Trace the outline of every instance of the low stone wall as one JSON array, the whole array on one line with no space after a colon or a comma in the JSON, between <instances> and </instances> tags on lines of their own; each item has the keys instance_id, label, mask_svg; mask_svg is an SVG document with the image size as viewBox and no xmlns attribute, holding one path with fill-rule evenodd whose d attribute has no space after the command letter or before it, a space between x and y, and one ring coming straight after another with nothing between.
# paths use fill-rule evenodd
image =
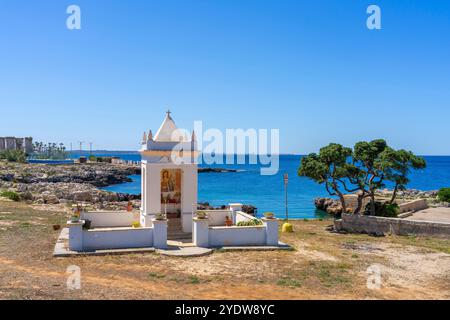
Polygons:
<instances>
[{"instance_id":1,"label":"low stone wall","mask_svg":"<svg viewBox=\"0 0 450 320\"><path fill-rule=\"evenodd\" d=\"M246 227L209 227L209 246L213 247L232 246L262 246L266 245L266 230L265 226L250 226Z\"/></svg>"},{"instance_id":2,"label":"low stone wall","mask_svg":"<svg viewBox=\"0 0 450 320\"><path fill-rule=\"evenodd\" d=\"M193 237L193 241L196 246L203 247L251 246L278 246L278 219L262 219L263 224L259 226L232 226L228 227L222 226L220 227L216 226L210 227L208 219L194 219Z\"/></svg>"},{"instance_id":3,"label":"low stone wall","mask_svg":"<svg viewBox=\"0 0 450 320\"><path fill-rule=\"evenodd\" d=\"M127 228L119 229L105 229L83 230L83 250L86 251L92 250L113 249L140 248L153 246L153 228Z\"/></svg>"},{"instance_id":4,"label":"low stone wall","mask_svg":"<svg viewBox=\"0 0 450 320\"><path fill-rule=\"evenodd\" d=\"M428 207L427 202L425 199L416 199L418 200L414 200L407 202L399 204L400 214L405 213L411 211L417 211L425 209ZM351 209L353 211L357 208L358 196L355 194L346 194L348 195L344 195L344 197L347 209ZM370 198L364 198L362 202L362 210L365 210L364 209L370 201Z\"/></svg>"},{"instance_id":5,"label":"low stone wall","mask_svg":"<svg viewBox=\"0 0 450 320\"><path fill-rule=\"evenodd\" d=\"M241 222L250 221L254 219L255 219L255 217L248 214L242 211L236 211L235 214L235 222L237 223Z\"/></svg>"},{"instance_id":6,"label":"low stone wall","mask_svg":"<svg viewBox=\"0 0 450 320\"><path fill-rule=\"evenodd\" d=\"M412 201L400 204L399 207L400 214L408 212L413 212L421 210L428 208L428 205L426 200L424 199L417 199L419 200L414 200Z\"/></svg>"},{"instance_id":7,"label":"low stone wall","mask_svg":"<svg viewBox=\"0 0 450 320\"><path fill-rule=\"evenodd\" d=\"M422 221L407 220L396 218L377 217L351 214L343 214L341 220L335 221L335 228L339 231L345 231L353 233L363 233L379 235L387 234L389 233L399 235L408 235L412 234L417 235L439 236L450 237L450 224L446 223L441 223Z\"/></svg>"},{"instance_id":8,"label":"low stone wall","mask_svg":"<svg viewBox=\"0 0 450 320\"><path fill-rule=\"evenodd\" d=\"M91 228L106 227L131 227L132 223L140 220L140 214L137 212L115 211L96 211L94 212L84 212L80 215L81 220L91 220Z\"/></svg>"},{"instance_id":9,"label":"low stone wall","mask_svg":"<svg viewBox=\"0 0 450 320\"><path fill-rule=\"evenodd\" d=\"M228 210L201 210L205 212L206 212L207 216L208 216L209 226L224 226L225 224L225 220L227 216L231 219L232 215L232 211Z\"/></svg>"},{"instance_id":10,"label":"low stone wall","mask_svg":"<svg viewBox=\"0 0 450 320\"><path fill-rule=\"evenodd\" d=\"M143 248L151 247L164 249L167 248L167 220L152 220L153 227L141 228L121 227L83 230L84 219L77 222L68 221L67 225L69 229L69 247L70 251L83 252L110 249Z\"/></svg>"}]
</instances>

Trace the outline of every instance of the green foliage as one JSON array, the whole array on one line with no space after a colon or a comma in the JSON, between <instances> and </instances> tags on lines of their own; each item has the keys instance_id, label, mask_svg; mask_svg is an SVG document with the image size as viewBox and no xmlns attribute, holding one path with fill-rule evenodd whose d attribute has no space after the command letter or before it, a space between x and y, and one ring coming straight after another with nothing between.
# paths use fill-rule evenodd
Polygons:
<instances>
[{"instance_id":1,"label":"green foliage","mask_svg":"<svg viewBox=\"0 0 450 320\"><path fill-rule=\"evenodd\" d=\"M450 188L441 188L438 193L438 199L443 202L450 202Z\"/></svg>"},{"instance_id":2,"label":"green foliage","mask_svg":"<svg viewBox=\"0 0 450 320\"><path fill-rule=\"evenodd\" d=\"M10 191L2 191L4 192L0 192L0 196L3 197L7 198L13 201L17 201L16 202L20 201L20 196L16 192Z\"/></svg>"},{"instance_id":3,"label":"green foliage","mask_svg":"<svg viewBox=\"0 0 450 320\"><path fill-rule=\"evenodd\" d=\"M90 155L88 159L89 159L89 161L93 162L97 162L97 157L93 155Z\"/></svg>"},{"instance_id":4,"label":"green foliage","mask_svg":"<svg viewBox=\"0 0 450 320\"><path fill-rule=\"evenodd\" d=\"M201 282L199 278L195 276L190 276L189 278L189 282L192 284L199 284Z\"/></svg>"},{"instance_id":5,"label":"green foliage","mask_svg":"<svg viewBox=\"0 0 450 320\"><path fill-rule=\"evenodd\" d=\"M263 214L265 218L270 219L274 218L274 213L272 212L266 212Z\"/></svg>"},{"instance_id":6,"label":"green foliage","mask_svg":"<svg viewBox=\"0 0 450 320\"><path fill-rule=\"evenodd\" d=\"M68 153L63 143L49 143L45 144L42 142L35 142L33 146L34 151L31 155L31 158L36 159L41 159L62 160L67 159Z\"/></svg>"},{"instance_id":7,"label":"green foliage","mask_svg":"<svg viewBox=\"0 0 450 320\"><path fill-rule=\"evenodd\" d=\"M334 143L328 145L320 150L319 154L314 153L302 158L298 174L300 176L308 177L320 184L325 184L326 189L331 196L339 196L344 211L346 211L345 202L343 196L344 192L351 193L358 191L358 206L354 213L360 213L363 199L369 197L374 202L376 190L385 187L385 181L393 182L395 186L392 198L390 203L394 203L397 191L404 189L409 181L408 177L411 171L425 168L426 164L424 159L415 155L411 151L391 149L384 139L378 139L368 142L364 141L356 143L353 150ZM372 215L376 209L371 205Z\"/></svg>"},{"instance_id":8,"label":"green foliage","mask_svg":"<svg viewBox=\"0 0 450 320\"><path fill-rule=\"evenodd\" d=\"M347 158L351 156L352 150L339 144L332 143L321 149L319 154L313 153L301 159L301 165L298 171L298 175L308 177L321 184L327 182L332 179L342 178L346 176L347 172L346 173Z\"/></svg>"},{"instance_id":9,"label":"green foliage","mask_svg":"<svg viewBox=\"0 0 450 320\"><path fill-rule=\"evenodd\" d=\"M253 220L245 221L241 221L237 223L237 226L258 226L263 224L261 220L257 219L251 219Z\"/></svg>"},{"instance_id":10,"label":"green foliage","mask_svg":"<svg viewBox=\"0 0 450 320\"><path fill-rule=\"evenodd\" d=\"M376 201L378 202L374 202L375 214L375 216L386 217L397 217L399 213L399 206L396 204L384 203L380 202ZM364 213L367 215L371 215L371 205L369 202L366 206L365 211Z\"/></svg>"},{"instance_id":11,"label":"green foliage","mask_svg":"<svg viewBox=\"0 0 450 320\"><path fill-rule=\"evenodd\" d=\"M293 287L293 288L297 287L301 287L302 283L302 282L296 279L288 278L283 278L277 281L277 285L287 287Z\"/></svg>"},{"instance_id":12,"label":"green foliage","mask_svg":"<svg viewBox=\"0 0 450 320\"><path fill-rule=\"evenodd\" d=\"M6 160L10 162L18 162L22 163L26 162L26 155L24 151L20 150L6 150L0 152L0 160Z\"/></svg>"},{"instance_id":13,"label":"green foliage","mask_svg":"<svg viewBox=\"0 0 450 320\"><path fill-rule=\"evenodd\" d=\"M197 211L196 216L199 219L207 219L208 217L207 218L207 213L204 211Z\"/></svg>"}]
</instances>

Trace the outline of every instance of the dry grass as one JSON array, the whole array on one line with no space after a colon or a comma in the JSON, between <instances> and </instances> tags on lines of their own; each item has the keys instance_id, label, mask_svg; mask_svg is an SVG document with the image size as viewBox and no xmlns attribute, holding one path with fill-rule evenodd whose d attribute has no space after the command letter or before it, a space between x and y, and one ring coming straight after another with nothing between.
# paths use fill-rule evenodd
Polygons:
<instances>
[{"instance_id":1,"label":"dry grass","mask_svg":"<svg viewBox=\"0 0 450 320\"><path fill-rule=\"evenodd\" d=\"M52 224L63 224L69 216L61 207L42 207L38 210L22 203L0 200L0 299L271 299L395 299L450 298L450 240L430 238L404 237L390 237L376 238L365 235L336 234L326 230L331 221L294 221L294 234L282 234L282 241L292 244L297 249L293 251L251 252L216 252L210 256L191 258L166 257L155 254L133 254L129 255L67 258L52 258L53 247L59 232L52 229ZM66 287L66 268L71 265L80 266L82 274L82 290L69 291ZM382 270L382 287L379 291L366 289L367 268L374 264L380 265Z\"/></svg>"}]
</instances>

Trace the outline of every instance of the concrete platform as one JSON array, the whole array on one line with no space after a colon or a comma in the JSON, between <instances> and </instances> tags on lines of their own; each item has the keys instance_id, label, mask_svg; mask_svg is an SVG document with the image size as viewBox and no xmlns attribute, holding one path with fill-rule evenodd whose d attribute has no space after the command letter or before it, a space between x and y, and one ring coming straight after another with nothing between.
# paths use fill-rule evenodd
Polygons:
<instances>
[{"instance_id":1,"label":"concrete platform","mask_svg":"<svg viewBox=\"0 0 450 320\"><path fill-rule=\"evenodd\" d=\"M185 257L196 257L203 256L211 254L215 250L208 248L202 248L193 246L189 247L169 246L168 249L163 250L161 249L157 249L156 252L157 253L168 256Z\"/></svg>"},{"instance_id":2,"label":"concrete platform","mask_svg":"<svg viewBox=\"0 0 450 320\"><path fill-rule=\"evenodd\" d=\"M116 255L138 253L150 253L155 252L163 255L177 257L196 257L208 255L212 253L216 250L225 251L262 251L285 250L294 250L291 246L281 242L279 242L278 246L235 246L211 248L205 248L197 247L192 243L190 239L178 240L168 240L168 249L156 249L152 247L146 248L113 249L105 250L99 250L84 252L78 252L72 251L68 248L69 232L69 228L63 228L57 241L54 250L53 257L60 257L86 256L91 255Z\"/></svg>"},{"instance_id":3,"label":"concrete platform","mask_svg":"<svg viewBox=\"0 0 450 320\"><path fill-rule=\"evenodd\" d=\"M437 208L430 208L419 211L414 213L410 216L404 219L409 220L422 221L446 223L450 223L450 208L446 207L439 207Z\"/></svg>"},{"instance_id":4,"label":"concrete platform","mask_svg":"<svg viewBox=\"0 0 450 320\"><path fill-rule=\"evenodd\" d=\"M63 228L57 241L54 249L53 256L56 257L71 257L76 256L99 255L116 255L136 253L144 253L155 252L155 248L151 247L139 248L117 249L101 250L82 252L71 251L68 246L69 234L69 228Z\"/></svg>"},{"instance_id":5,"label":"concrete platform","mask_svg":"<svg viewBox=\"0 0 450 320\"><path fill-rule=\"evenodd\" d=\"M222 251L263 251L284 250L294 250L294 248L289 245L282 242L279 242L278 246L231 246L221 247L215 248Z\"/></svg>"}]
</instances>

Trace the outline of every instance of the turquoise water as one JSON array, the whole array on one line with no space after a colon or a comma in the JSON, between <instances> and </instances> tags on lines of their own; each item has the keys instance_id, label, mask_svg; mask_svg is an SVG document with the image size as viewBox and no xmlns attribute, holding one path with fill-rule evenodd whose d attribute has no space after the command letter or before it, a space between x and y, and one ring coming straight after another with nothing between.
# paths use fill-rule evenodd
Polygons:
<instances>
[{"instance_id":1,"label":"turquoise water","mask_svg":"<svg viewBox=\"0 0 450 320\"><path fill-rule=\"evenodd\" d=\"M313 204L313 199L320 196L328 196L323 186L317 184L306 178L296 176L301 157L297 155L281 155L280 160L280 169L278 174L274 176L260 176L260 165L214 165L208 167L217 167L238 169L240 172L224 173L199 173L199 193L198 197L200 202L208 202L213 205L220 205L232 202L240 202L257 206L259 215L270 210L279 216L284 216L285 212L283 174L288 173L290 178L288 188L288 200L289 216L293 218L312 218L324 215L316 210ZM423 190L434 190L446 186L450 186L450 157L446 156L440 157L426 156L427 169L414 172L411 176L411 182L407 187ZM136 194L140 194L140 176L131 176L133 182L103 188L110 191ZM127 160L140 161L140 156L135 153L121 153L116 155Z\"/></svg>"}]
</instances>

